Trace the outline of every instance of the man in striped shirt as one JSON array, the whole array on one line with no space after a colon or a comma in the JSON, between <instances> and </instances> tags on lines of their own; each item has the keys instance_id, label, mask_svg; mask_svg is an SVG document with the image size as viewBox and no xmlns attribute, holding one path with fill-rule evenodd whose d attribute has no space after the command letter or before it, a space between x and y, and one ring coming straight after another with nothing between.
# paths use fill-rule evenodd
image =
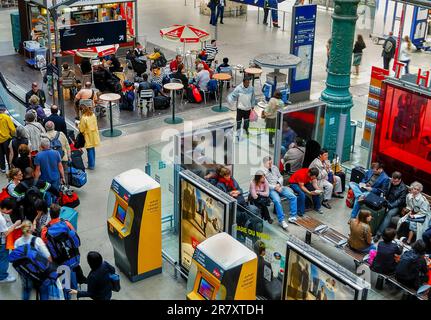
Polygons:
<instances>
[{"instance_id":1,"label":"man in striped shirt","mask_svg":"<svg viewBox=\"0 0 431 320\"><path fill-rule=\"evenodd\" d=\"M211 39L211 44L205 46L204 49L207 55L207 57L206 61L210 68L218 52L218 49L216 45L216 41L214 38L212 41Z\"/></svg>"}]
</instances>

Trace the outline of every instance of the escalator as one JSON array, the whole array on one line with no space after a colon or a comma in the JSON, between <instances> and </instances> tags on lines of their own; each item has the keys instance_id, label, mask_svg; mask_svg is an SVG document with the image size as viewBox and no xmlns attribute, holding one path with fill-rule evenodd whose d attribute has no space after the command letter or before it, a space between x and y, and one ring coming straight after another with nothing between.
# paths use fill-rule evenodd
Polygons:
<instances>
[{"instance_id":1,"label":"escalator","mask_svg":"<svg viewBox=\"0 0 431 320\"><path fill-rule=\"evenodd\" d=\"M0 71L0 104L4 105L7 109L8 113L12 118L16 125L25 125L24 121L25 117L26 109L24 97L22 97L10 87L7 81L4 77Z\"/></svg>"}]
</instances>

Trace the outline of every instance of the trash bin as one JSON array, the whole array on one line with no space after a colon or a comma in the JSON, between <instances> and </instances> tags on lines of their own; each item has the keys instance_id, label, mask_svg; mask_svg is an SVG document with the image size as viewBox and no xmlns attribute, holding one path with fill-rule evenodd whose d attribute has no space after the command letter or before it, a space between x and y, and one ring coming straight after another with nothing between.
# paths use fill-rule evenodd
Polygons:
<instances>
[{"instance_id":1,"label":"trash bin","mask_svg":"<svg viewBox=\"0 0 431 320\"><path fill-rule=\"evenodd\" d=\"M357 124L358 124L356 120L351 120L351 140L352 146L351 153L355 152L354 151L355 143L356 134Z\"/></svg>"}]
</instances>

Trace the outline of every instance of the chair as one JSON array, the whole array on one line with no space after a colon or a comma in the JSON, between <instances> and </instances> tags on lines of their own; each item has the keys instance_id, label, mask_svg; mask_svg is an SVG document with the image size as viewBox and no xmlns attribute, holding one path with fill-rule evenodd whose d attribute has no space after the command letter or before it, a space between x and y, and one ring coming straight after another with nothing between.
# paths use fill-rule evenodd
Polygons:
<instances>
[{"instance_id":1,"label":"chair","mask_svg":"<svg viewBox=\"0 0 431 320\"><path fill-rule=\"evenodd\" d=\"M181 93L181 104L183 104L183 99L186 88L183 88L181 91L179 90L176 91ZM170 80L171 83L177 83L182 84L182 81L180 79L172 78Z\"/></svg>"},{"instance_id":2,"label":"chair","mask_svg":"<svg viewBox=\"0 0 431 320\"><path fill-rule=\"evenodd\" d=\"M205 105L207 102L207 94L208 96L208 100L211 93L214 93L215 97L216 103L218 102L218 84L216 80L212 79L208 82L207 89L208 90L200 90L203 92L204 100ZM212 80L215 84L214 89L212 90L208 89L211 87L210 82L212 82Z\"/></svg>"},{"instance_id":3,"label":"chair","mask_svg":"<svg viewBox=\"0 0 431 320\"><path fill-rule=\"evenodd\" d=\"M150 107L147 109L154 111L154 92L152 89L149 89L145 90L141 90L139 96L139 107L142 113L143 106L144 100L146 104L150 103Z\"/></svg>"}]
</instances>

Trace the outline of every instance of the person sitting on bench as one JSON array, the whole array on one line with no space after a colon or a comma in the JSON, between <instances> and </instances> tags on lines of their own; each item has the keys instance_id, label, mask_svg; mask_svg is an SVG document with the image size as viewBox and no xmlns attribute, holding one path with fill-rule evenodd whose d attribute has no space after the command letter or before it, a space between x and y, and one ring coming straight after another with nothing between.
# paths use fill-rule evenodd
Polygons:
<instances>
[{"instance_id":1,"label":"person sitting on bench","mask_svg":"<svg viewBox=\"0 0 431 320\"><path fill-rule=\"evenodd\" d=\"M289 222L296 223L297 207L297 198L291 189L283 185L283 178L278 168L273 165L273 159L269 156L263 157L263 163L264 167L263 170L265 177L269 184L270 190L269 195L274 204L277 217L279 221L280 226L285 230L287 230L288 226L285 220L285 216L284 214L280 196L286 197L289 202L290 206L290 215Z\"/></svg>"},{"instance_id":2,"label":"person sitting on bench","mask_svg":"<svg viewBox=\"0 0 431 320\"><path fill-rule=\"evenodd\" d=\"M395 258L396 255L400 256L402 253L402 247L398 245L393 241L396 235L396 230L392 228L385 228L383 235L383 241L379 242L377 249L377 253L375 257L371 266L371 270L375 272L387 275L394 273L397 265Z\"/></svg>"},{"instance_id":3,"label":"person sitting on bench","mask_svg":"<svg viewBox=\"0 0 431 320\"><path fill-rule=\"evenodd\" d=\"M408 191L406 186L402 180L402 176L400 172L396 171L393 172L391 182L387 191L385 195L387 212L383 221L378 229L374 238L374 242L378 241L385 230L387 228L390 226L392 218L400 214L403 207L405 207L407 193Z\"/></svg>"},{"instance_id":4,"label":"person sitting on bench","mask_svg":"<svg viewBox=\"0 0 431 320\"><path fill-rule=\"evenodd\" d=\"M311 195L313 200L314 207L317 212L323 214L323 212L321 209L321 203L319 194L314 190L320 190L317 184L317 177L319 173L318 168L304 168L297 171L290 177L289 182L291 188L294 192L298 194L297 207L297 211L299 216L303 216L305 212L305 194Z\"/></svg>"},{"instance_id":5,"label":"person sitting on bench","mask_svg":"<svg viewBox=\"0 0 431 320\"><path fill-rule=\"evenodd\" d=\"M395 277L397 281L404 285L408 287L416 290L424 284L428 282L428 269L426 261L424 256L426 251L426 246L422 239L418 239L412 246L412 250L408 250L402 255L398 264L396 268Z\"/></svg>"},{"instance_id":6,"label":"person sitting on bench","mask_svg":"<svg viewBox=\"0 0 431 320\"><path fill-rule=\"evenodd\" d=\"M355 203L352 210L351 217L353 220L357 216L360 209L361 203L365 198L368 193L371 192L379 196L383 193L385 194L389 186L390 180L388 176L384 171L384 164L377 162L371 163L371 169L367 170L364 177L360 182L366 184L362 189L357 183L353 182L349 182L349 187L353 190L355 197Z\"/></svg>"},{"instance_id":7,"label":"person sitting on bench","mask_svg":"<svg viewBox=\"0 0 431 320\"><path fill-rule=\"evenodd\" d=\"M411 184L410 192L406 198L406 208L402 211L403 216L398 222L397 228L398 232L402 230L402 225L408 224L409 229L408 236L406 242L409 246L412 241L415 234L416 234L416 239L422 239L422 234L428 227L430 223L431 217L430 205L428 201L422 193L423 185L416 181Z\"/></svg>"},{"instance_id":8,"label":"person sitting on bench","mask_svg":"<svg viewBox=\"0 0 431 320\"><path fill-rule=\"evenodd\" d=\"M329 155L327 149L321 149L317 158L315 158L309 166L309 168L316 168L319 170L319 174L317 178L318 186L324 190L324 197L322 203L323 206L329 209L331 209L329 202L333 195L338 198L342 198L341 193L342 193L341 178L337 176L332 172L331 165L328 159Z\"/></svg>"},{"instance_id":9,"label":"person sitting on bench","mask_svg":"<svg viewBox=\"0 0 431 320\"><path fill-rule=\"evenodd\" d=\"M350 233L349 237L348 242L349 247L355 251L362 253L369 253L370 250L375 250L376 248L372 241L372 237L371 228L369 224L372 218L371 212L367 210L360 210L360 211L356 219L350 219Z\"/></svg>"}]
</instances>

